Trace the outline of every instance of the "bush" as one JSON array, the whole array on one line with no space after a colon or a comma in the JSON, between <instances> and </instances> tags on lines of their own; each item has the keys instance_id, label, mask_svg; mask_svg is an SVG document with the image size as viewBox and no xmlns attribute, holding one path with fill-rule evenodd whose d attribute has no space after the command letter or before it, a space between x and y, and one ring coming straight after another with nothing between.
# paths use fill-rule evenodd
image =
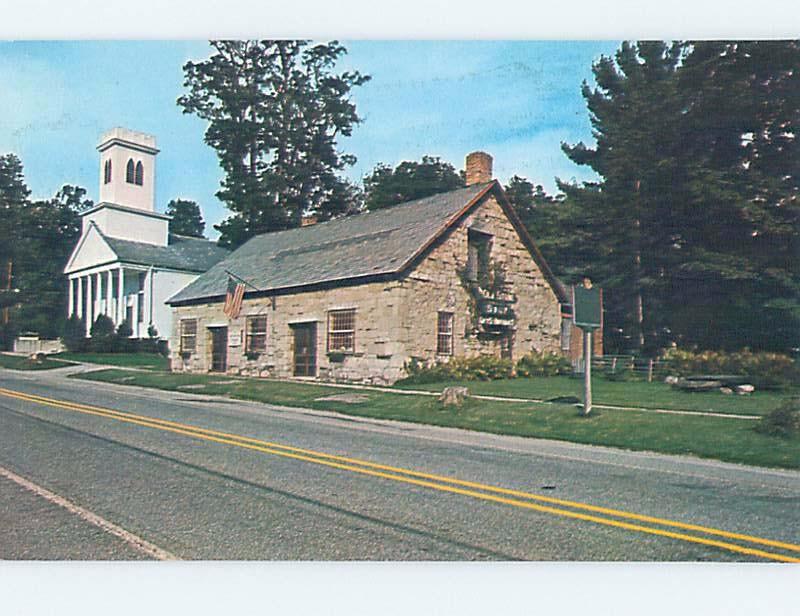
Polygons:
<instances>
[{"instance_id":1,"label":"bush","mask_svg":"<svg viewBox=\"0 0 800 616\"><path fill-rule=\"evenodd\" d=\"M115 331L113 321L107 315L101 314L97 318L92 325L90 332L91 340L90 338L89 347L91 351L108 353L114 351L116 346Z\"/></svg>"},{"instance_id":2,"label":"bush","mask_svg":"<svg viewBox=\"0 0 800 616\"><path fill-rule=\"evenodd\" d=\"M790 438L800 433L800 398L793 398L784 402L784 403L761 418L755 428L756 431L770 436L777 436L785 438Z\"/></svg>"},{"instance_id":3,"label":"bush","mask_svg":"<svg viewBox=\"0 0 800 616\"><path fill-rule=\"evenodd\" d=\"M116 334L116 341L115 348L117 352L130 352L134 347L134 343L131 337L133 333L132 327L126 319L117 327Z\"/></svg>"},{"instance_id":4,"label":"bush","mask_svg":"<svg viewBox=\"0 0 800 616\"><path fill-rule=\"evenodd\" d=\"M85 334L85 324L84 320L76 315L73 315L65 321L62 337L63 342L69 352L78 353L86 351L88 347L88 340Z\"/></svg>"},{"instance_id":5,"label":"bush","mask_svg":"<svg viewBox=\"0 0 800 616\"><path fill-rule=\"evenodd\" d=\"M694 374L720 374L745 376L758 389L766 389L783 387L791 384L800 379L800 369L791 357L779 353L742 351L729 353L717 351L706 351L698 353L676 349L670 349L664 355L664 360L667 364L667 373L676 376L690 376Z\"/></svg>"},{"instance_id":6,"label":"bush","mask_svg":"<svg viewBox=\"0 0 800 616\"><path fill-rule=\"evenodd\" d=\"M513 364L510 359L502 359L491 356L481 356L472 358L453 358L449 361L426 365L414 359L406 363L406 370L409 376L400 382L408 384L420 384L447 381L476 380L492 380L511 377L514 375Z\"/></svg>"},{"instance_id":7,"label":"bush","mask_svg":"<svg viewBox=\"0 0 800 616\"><path fill-rule=\"evenodd\" d=\"M516 376L523 377L541 376L548 377L569 374L572 372L572 366L570 361L565 357L556 353L539 353L533 352L520 358L516 365Z\"/></svg>"}]
</instances>

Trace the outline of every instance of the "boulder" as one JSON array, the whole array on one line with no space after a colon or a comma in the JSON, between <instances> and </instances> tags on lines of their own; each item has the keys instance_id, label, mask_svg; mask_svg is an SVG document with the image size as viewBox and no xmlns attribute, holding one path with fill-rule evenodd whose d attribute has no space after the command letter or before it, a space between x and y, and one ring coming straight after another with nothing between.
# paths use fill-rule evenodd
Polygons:
<instances>
[{"instance_id":1,"label":"boulder","mask_svg":"<svg viewBox=\"0 0 800 616\"><path fill-rule=\"evenodd\" d=\"M440 396L439 399L443 406L455 406L460 407L463 403L464 400L469 394L468 388L461 386L454 386L450 387L445 387Z\"/></svg>"}]
</instances>

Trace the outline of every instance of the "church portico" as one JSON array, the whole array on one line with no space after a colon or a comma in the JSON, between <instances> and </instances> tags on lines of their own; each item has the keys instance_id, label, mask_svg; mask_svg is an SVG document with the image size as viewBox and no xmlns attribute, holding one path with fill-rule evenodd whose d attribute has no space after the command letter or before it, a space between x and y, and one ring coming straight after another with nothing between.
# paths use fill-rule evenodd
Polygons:
<instances>
[{"instance_id":1,"label":"church portico","mask_svg":"<svg viewBox=\"0 0 800 616\"><path fill-rule=\"evenodd\" d=\"M117 263L69 275L68 316L76 316L85 321L86 335L90 334L91 326L100 314L108 316L117 328L126 319L133 332L133 337L144 337L152 320L149 306L144 300L144 290L148 283L151 275L151 268L132 266L123 266Z\"/></svg>"}]
</instances>

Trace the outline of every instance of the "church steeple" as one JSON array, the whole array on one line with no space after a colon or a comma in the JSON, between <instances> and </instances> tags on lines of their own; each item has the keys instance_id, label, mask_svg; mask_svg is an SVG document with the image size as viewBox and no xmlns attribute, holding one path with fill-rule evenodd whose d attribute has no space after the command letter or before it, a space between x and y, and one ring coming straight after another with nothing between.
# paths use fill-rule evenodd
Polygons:
<instances>
[{"instance_id":1,"label":"church steeple","mask_svg":"<svg viewBox=\"0 0 800 616\"><path fill-rule=\"evenodd\" d=\"M101 180L100 185L100 202L111 203L151 212L155 212L155 158L159 151L156 146L156 140L154 136L118 127L109 131L103 135L97 148L100 153Z\"/></svg>"}]
</instances>

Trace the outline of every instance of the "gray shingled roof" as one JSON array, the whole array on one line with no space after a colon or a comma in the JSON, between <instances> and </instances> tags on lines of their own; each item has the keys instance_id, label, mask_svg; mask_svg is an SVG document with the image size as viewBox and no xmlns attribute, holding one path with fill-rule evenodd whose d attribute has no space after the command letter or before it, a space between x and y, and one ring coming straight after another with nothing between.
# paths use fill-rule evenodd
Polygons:
<instances>
[{"instance_id":1,"label":"gray shingled roof","mask_svg":"<svg viewBox=\"0 0 800 616\"><path fill-rule=\"evenodd\" d=\"M435 238L445 225L468 204L491 184L484 183L366 213L290 230L265 234L254 237L172 297L167 303L179 303L223 296L226 292L229 271L260 290L267 291L398 272L426 243Z\"/></svg>"},{"instance_id":2,"label":"gray shingled roof","mask_svg":"<svg viewBox=\"0 0 800 616\"><path fill-rule=\"evenodd\" d=\"M227 250L219 247L213 242L205 239L169 234L168 246L159 246L151 244L114 238L103 235L104 239L122 262L196 272L204 272L231 253Z\"/></svg>"}]
</instances>

